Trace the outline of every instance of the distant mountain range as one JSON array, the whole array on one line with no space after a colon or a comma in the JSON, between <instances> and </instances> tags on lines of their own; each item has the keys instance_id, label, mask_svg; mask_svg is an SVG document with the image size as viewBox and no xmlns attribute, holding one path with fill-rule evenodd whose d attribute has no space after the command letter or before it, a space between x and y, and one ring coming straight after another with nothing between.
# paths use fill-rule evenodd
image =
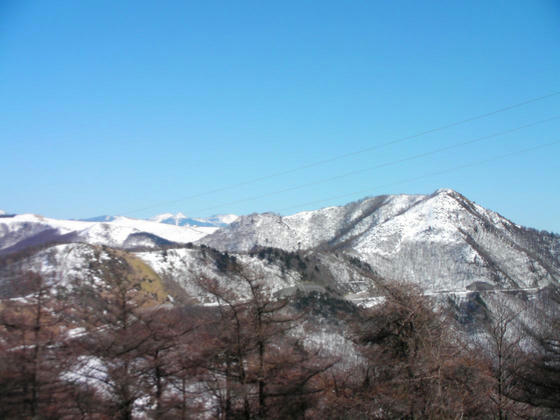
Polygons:
<instances>
[{"instance_id":1,"label":"distant mountain range","mask_svg":"<svg viewBox=\"0 0 560 420\"><path fill-rule=\"evenodd\" d=\"M119 216L112 216L106 215L77 220L64 220L48 218L31 214L11 215L0 212L0 255L24 249L31 246L39 246L50 243L59 243L82 242L94 245L103 245L127 249L142 247L156 248L163 245L180 244L193 242L237 219L236 215L218 215L207 218L189 218L180 213L175 215L168 213L156 216L150 219L138 219Z\"/></svg>"},{"instance_id":2,"label":"distant mountain range","mask_svg":"<svg viewBox=\"0 0 560 420\"><path fill-rule=\"evenodd\" d=\"M163 213L165 214L158 215L150 219L157 222L179 226L183 226L214 227L223 227L237 220L238 216L230 214L224 215L217 215L206 218L194 218L186 216L181 213L174 214L170 213Z\"/></svg>"},{"instance_id":3,"label":"distant mountain range","mask_svg":"<svg viewBox=\"0 0 560 420\"><path fill-rule=\"evenodd\" d=\"M236 220L238 216L230 214L226 215L216 215L205 218L199 218L189 217L179 212L178 214L166 213L160 214L148 219L142 219L161 223L179 226L210 227L224 227ZM97 222L111 222L117 220L116 216L103 215L84 219L79 219L80 221Z\"/></svg>"},{"instance_id":4,"label":"distant mountain range","mask_svg":"<svg viewBox=\"0 0 560 420\"><path fill-rule=\"evenodd\" d=\"M68 243L81 242L94 245L102 245L119 248L128 249L143 247L157 248L163 245L182 244L196 241L206 235L215 231L219 227L207 226L197 226L188 224L176 225L150 220L136 219L119 216L102 216L86 220L65 220L53 219L31 214L24 214L0 218L0 255L22 250L31 246L40 246L51 243Z\"/></svg>"}]
</instances>

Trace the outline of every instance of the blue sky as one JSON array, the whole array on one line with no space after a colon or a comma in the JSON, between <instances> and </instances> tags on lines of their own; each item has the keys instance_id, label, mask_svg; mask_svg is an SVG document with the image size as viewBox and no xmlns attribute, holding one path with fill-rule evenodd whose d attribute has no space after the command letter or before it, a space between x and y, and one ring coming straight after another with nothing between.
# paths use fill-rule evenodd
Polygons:
<instances>
[{"instance_id":1,"label":"blue sky","mask_svg":"<svg viewBox=\"0 0 560 420\"><path fill-rule=\"evenodd\" d=\"M41 2L0 0L0 192L0 208L10 212L31 212L59 218L79 218L111 213L143 218L167 211L202 216L218 213L292 212L345 203L369 195L392 193L429 193L442 186L451 188L523 225L560 232L560 143L494 160L497 156L560 140L560 119L550 121L399 164L374 168L380 165L526 125L560 115L560 95L555 95L490 116L385 147L377 145L560 91L560 4L556 1L303 1L262 2L118 1ZM372 150L257 181L252 180L365 149ZM354 170L360 173L324 181ZM310 182L316 185L281 192ZM447 171L484 160L488 162Z\"/></svg>"}]
</instances>

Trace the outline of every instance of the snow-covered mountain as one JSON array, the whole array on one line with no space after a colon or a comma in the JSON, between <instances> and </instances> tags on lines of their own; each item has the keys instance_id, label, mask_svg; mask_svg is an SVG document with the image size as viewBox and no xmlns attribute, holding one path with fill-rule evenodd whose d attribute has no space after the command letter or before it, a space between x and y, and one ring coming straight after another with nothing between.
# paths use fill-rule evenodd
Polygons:
<instances>
[{"instance_id":1,"label":"snow-covered mountain","mask_svg":"<svg viewBox=\"0 0 560 420\"><path fill-rule=\"evenodd\" d=\"M153 221L123 217L115 217L107 222L81 221L53 219L31 214L25 214L0 218L0 253L6 253L23 249L30 246L35 246L53 242L81 242L98 245L105 245L118 248L153 247L174 243L187 243L195 241L206 235L215 231L217 227L206 227L176 226L158 223Z\"/></svg>"},{"instance_id":2,"label":"snow-covered mountain","mask_svg":"<svg viewBox=\"0 0 560 420\"><path fill-rule=\"evenodd\" d=\"M32 246L54 243L84 243L126 249L150 248L154 249L192 242L236 255L241 260L245 255L258 253L265 248L275 248L313 258L318 271L328 279L328 287L340 294L367 294L370 289L368 282L355 273L349 274L351 260L366 264L379 279L416 282L429 293L464 292L483 289L536 290L560 282L560 236L521 227L492 211L485 209L452 190L442 189L428 195L390 195L368 198L339 207L331 207L284 216L269 213L244 216L217 216L207 223L232 223L224 227L180 225L185 215L161 215L153 220L113 217L108 221L79 221L50 219L28 214L0 218L0 254L6 254ZM179 260L167 257L161 259L157 254L145 254L141 257L159 273L172 278L186 278L187 272L197 271L200 259L189 260L187 251L179 251Z\"/></svg>"},{"instance_id":3,"label":"snow-covered mountain","mask_svg":"<svg viewBox=\"0 0 560 420\"><path fill-rule=\"evenodd\" d=\"M160 214L145 220L153 221L154 222L179 226L204 227L223 227L228 225L240 217L232 214L216 215L204 218L187 216L180 212L175 214L171 213L166 213ZM118 216L103 215L84 219L80 219L77 221L98 222L111 222L117 220Z\"/></svg>"},{"instance_id":4,"label":"snow-covered mountain","mask_svg":"<svg viewBox=\"0 0 560 420\"><path fill-rule=\"evenodd\" d=\"M200 243L228 252L246 252L257 247L273 247L289 251L306 250L319 250L339 252L356 257L368 263L383 278L416 282L429 292L462 291L485 287L516 289L539 288L560 281L560 237L524 228L489 210L483 208L453 190L441 189L430 195L399 195L368 198L342 207L331 207L284 217L269 213L243 216L229 226L201 239Z\"/></svg>"},{"instance_id":5,"label":"snow-covered mountain","mask_svg":"<svg viewBox=\"0 0 560 420\"><path fill-rule=\"evenodd\" d=\"M513 308L521 307L527 302L545 302L547 294L560 286L560 236L522 227L489 210L485 209L452 190L442 189L428 195L400 195L372 197L339 207L331 207L283 217L270 213L242 216L224 228L181 226L154 221L117 217L108 222L56 220L34 215L4 216L0 218L0 293L9 296L9 280L30 270L41 273L55 287L87 281L103 284L110 280L114 267L121 267L131 276L152 286L158 284L158 290L170 300L209 306L217 303L200 282L207 280L215 282L244 297L244 272L258 280L274 296L319 296L349 305L374 305L383 300L384 285L394 282L415 282L426 293L451 310L469 332L477 331L487 319L486 311L501 299ZM526 325L536 322L534 317L527 317ZM339 333L342 348L347 345Z\"/></svg>"},{"instance_id":6,"label":"snow-covered mountain","mask_svg":"<svg viewBox=\"0 0 560 420\"><path fill-rule=\"evenodd\" d=\"M239 217L231 214L223 215L216 215L206 218L197 218L189 217L181 213L174 214L170 213L164 213L149 219L157 222L179 226L183 226L212 227L223 227L235 221Z\"/></svg>"},{"instance_id":7,"label":"snow-covered mountain","mask_svg":"<svg viewBox=\"0 0 560 420\"><path fill-rule=\"evenodd\" d=\"M536 330L547 323L549 313L559 309L549 297L558 291L560 275L560 236L524 228L450 190L439 190L430 195L400 195L369 198L340 207L332 207L283 217L268 213L243 216L226 227L199 227L121 217L91 221L56 220L30 214L0 217L0 305L10 302L26 302L32 278L28 272L36 271L54 296L65 298L63 336L71 338L111 329L101 327L91 328L90 314L111 307L111 292L140 297L137 303L155 305L142 307L142 313L150 313L150 307L175 309L189 319L194 315L215 328L214 320L222 319L227 307L252 307L250 296L260 303L263 298L288 298L276 306L298 321L282 334L297 340L298 352L307 349L316 355L338 361L335 368L347 373L349 367L360 367L363 354L355 337L355 321L362 322L359 306L372 307L386 301L394 287L413 287L405 281L418 283L431 302L458 322L442 324L467 343L483 343L476 349L483 349L496 314L515 314L508 329L517 332ZM93 377L89 370L82 372L82 363L71 366L73 377ZM195 352L209 343L204 329L202 339L193 340ZM392 325L392 314L367 325ZM47 307L48 313L58 313L57 306ZM529 339L519 347L531 347Z\"/></svg>"}]
</instances>

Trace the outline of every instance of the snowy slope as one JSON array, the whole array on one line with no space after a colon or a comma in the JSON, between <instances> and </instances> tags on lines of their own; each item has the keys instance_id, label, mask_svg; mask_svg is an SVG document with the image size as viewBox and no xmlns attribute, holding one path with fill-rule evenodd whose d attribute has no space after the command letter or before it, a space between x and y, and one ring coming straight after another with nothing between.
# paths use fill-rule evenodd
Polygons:
<instances>
[{"instance_id":1,"label":"snowy slope","mask_svg":"<svg viewBox=\"0 0 560 420\"><path fill-rule=\"evenodd\" d=\"M93 263L110 259L109 255L104 250L96 250L93 246L86 244L66 244L62 245L57 245L40 250L36 253L19 263L24 265L26 270L31 270L35 272L41 273L46 281L58 287L66 287L70 285L73 280L78 279L84 281L103 282L99 272L91 268L94 264Z\"/></svg>"},{"instance_id":2,"label":"snowy slope","mask_svg":"<svg viewBox=\"0 0 560 420\"><path fill-rule=\"evenodd\" d=\"M448 190L440 190L406 211L383 223L374 225L366 232L350 241L348 248L375 267L380 276L393 279L402 279L419 283L427 290L440 291L472 288L478 282L488 283L497 287L518 288L542 287L552 282L557 282L560 277L560 265L546 263L554 260L552 255L538 255L523 246L524 231L506 219L467 200L458 193Z\"/></svg>"},{"instance_id":3,"label":"snowy slope","mask_svg":"<svg viewBox=\"0 0 560 420\"><path fill-rule=\"evenodd\" d=\"M371 266L375 275L384 279L410 281L420 284L429 293L455 292L459 293L484 288L516 290L542 288L549 284L558 284L560 279L560 237L518 226L496 213L481 207L455 191L443 189L428 195L401 195L372 197L342 206L304 212L284 217L270 213L242 216L225 228L180 226L159 221L116 217L109 222L93 222L51 219L28 214L0 218L0 254L24 249L30 246L54 242L64 243L79 242L129 249L156 248L173 243L197 242L220 250L238 254L238 258L258 247L278 248L287 251L299 251L304 255L315 255L313 264L329 273L321 284L340 294L368 294L371 288L348 269L347 258L355 257ZM186 268L177 270L181 263L162 265L156 254L146 254L141 257L159 272L175 278L187 274ZM189 270L197 271L196 264L207 264L199 259L188 263ZM182 262L189 261L190 251L182 250ZM235 216L220 216L222 221L232 221Z\"/></svg>"},{"instance_id":4,"label":"snowy slope","mask_svg":"<svg viewBox=\"0 0 560 420\"><path fill-rule=\"evenodd\" d=\"M192 249L179 248L165 251L154 251L140 252L135 254L152 268L160 277L174 279L192 299L204 303L212 303L216 301L199 283L205 279L212 279L218 281L223 286L234 292L239 296L248 296L250 292L248 284L240 279L233 273L220 266L217 261L223 256L196 248ZM284 272L276 265L245 255L231 256L249 272L263 280L270 295L289 287L293 287L300 279L301 275L292 271Z\"/></svg>"},{"instance_id":5,"label":"snowy slope","mask_svg":"<svg viewBox=\"0 0 560 420\"><path fill-rule=\"evenodd\" d=\"M140 219L135 219L124 217L117 217L115 220L107 224L111 226L134 229L140 232L145 232L153 234L170 241L181 243L193 242L211 233L215 232L218 228L210 227L198 227L196 228L188 226L173 226Z\"/></svg>"},{"instance_id":6,"label":"snowy slope","mask_svg":"<svg viewBox=\"0 0 560 420\"><path fill-rule=\"evenodd\" d=\"M353 343L345 335L341 327L341 321L336 319L331 309L319 310L326 303L338 302L337 312L341 307L351 311L354 306L340 297L330 296L328 302L325 297L326 288L312 284L295 267L287 268L280 258L271 260L255 255L227 255L208 248L192 246L172 249L136 252L116 251L108 248L79 243L51 246L9 259L7 265L0 264L0 304L5 297L18 298L24 295L20 289L12 287L10 280L19 280L22 273L30 270L41 273L47 285L51 285L53 293L68 299L68 293L85 287L89 295L93 291L101 292L109 289L113 278L110 274L113 267L119 266L123 255L138 257L153 268L170 302L176 302L213 307L218 304L217 298L202 287L200 282L206 279L215 280L229 298L244 300L251 295L249 285L238 272L243 272L259 283L259 291L270 296L293 296L294 307L302 314L297 327L288 332L307 346L326 355L346 358L345 363L351 363L356 356ZM352 278L352 267L341 267L349 262L332 259L333 265L341 276L341 284ZM239 266L234 269L222 266L224 259L236 262ZM73 329L68 334L83 333L83 329ZM168 286L174 282L184 293L172 287ZM325 258L331 259L332 255Z\"/></svg>"},{"instance_id":7,"label":"snowy slope","mask_svg":"<svg viewBox=\"0 0 560 420\"><path fill-rule=\"evenodd\" d=\"M111 222L94 222L52 219L30 214L12 216L0 218L0 250L21 249L26 247L55 241L66 242L83 242L91 244L104 245L119 247L154 246L166 241L181 243L186 243L195 241L214 231L218 228L212 227L173 226L145 220L122 217L115 217Z\"/></svg>"},{"instance_id":8,"label":"snowy slope","mask_svg":"<svg viewBox=\"0 0 560 420\"><path fill-rule=\"evenodd\" d=\"M59 238L61 236L87 228L90 225L86 222L70 221L62 221L55 219L48 219L41 216L30 214L23 214L10 217L6 217L0 218L0 250L8 249L21 244L21 247L33 245L37 243L46 242Z\"/></svg>"},{"instance_id":9,"label":"snowy slope","mask_svg":"<svg viewBox=\"0 0 560 420\"><path fill-rule=\"evenodd\" d=\"M231 225L204 238L199 242L227 251L246 252L257 246L274 247L292 251L319 249L344 252L368 262L379 276L389 279L417 282L428 291L463 291L473 289L485 283L493 287L516 289L543 287L551 283L557 284L560 279L560 240L557 236L546 238L538 232L520 227L496 213L478 206L457 192L447 189L441 189L430 195L402 195L373 197L341 207L332 207L283 217L273 214L255 214L242 217Z\"/></svg>"},{"instance_id":10,"label":"snowy slope","mask_svg":"<svg viewBox=\"0 0 560 420\"><path fill-rule=\"evenodd\" d=\"M413 205L425 196L415 196L400 195L398 196L381 196L367 199L341 207L329 207L314 211L307 211L284 217L272 213L256 214L241 217L229 226L202 240L207 245L230 251L247 251L256 246L266 246L279 248L292 251L300 249L311 249L327 244L346 232L349 228L362 229L364 219L368 218L367 223L381 223Z\"/></svg>"}]
</instances>

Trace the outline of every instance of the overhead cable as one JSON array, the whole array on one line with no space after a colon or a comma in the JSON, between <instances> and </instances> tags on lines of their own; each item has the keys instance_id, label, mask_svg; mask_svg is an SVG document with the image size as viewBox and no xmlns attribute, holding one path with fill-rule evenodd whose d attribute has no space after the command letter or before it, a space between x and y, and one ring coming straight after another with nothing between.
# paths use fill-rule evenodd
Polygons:
<instances>
[{"instance_id":1,"label":"overhead cable","mask_svg":"<svg viewBox=\"0 0 560 420\"><path fill-rule=\"evenodd\" d=\"M453 122L437 127L399 138L374 145L351 152L337 155L330 158L308 163L297 167L265 175L237 183L209 190L204 191L173 200L161 202L127 212L126 214L133 214L160 207L172 205L187 200L201 197L245 186L257 182L285 175L350 157L392 145L440 131L465 124L473 121L482 119L536 102L560 95L560 92L553 92L546 95L532 98L491 111Z\"/></svg>"}]
</instances>

